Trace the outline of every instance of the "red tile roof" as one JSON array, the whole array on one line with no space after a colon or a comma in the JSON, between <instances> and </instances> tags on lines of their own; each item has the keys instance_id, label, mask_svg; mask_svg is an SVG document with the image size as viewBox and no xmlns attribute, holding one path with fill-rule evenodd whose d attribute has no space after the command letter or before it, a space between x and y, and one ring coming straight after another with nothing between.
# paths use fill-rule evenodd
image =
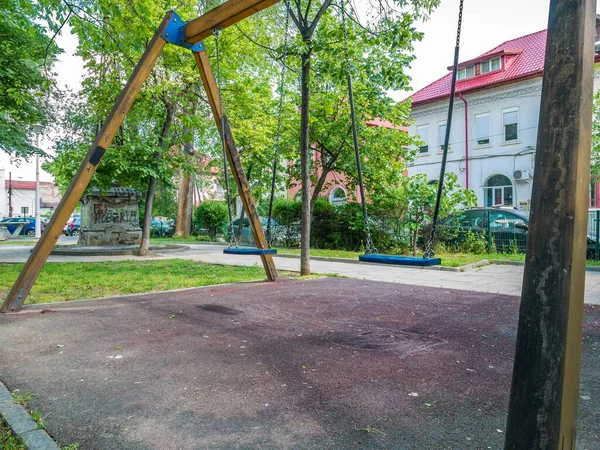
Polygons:
<instances>
[{"instance_id":1,"label":"red tile roof","mask_svg":"<svg viewBox=\"0 0 600 450\"><path fill-rule=\"evenodd\" d=\"M457 81L456 86L456 94L487 88L542 74L544 65L547 30L543 30L538 32L507 41L471 60L461 63L459 67L468 65L502 55L504 59L504 65L503 70L499 70ZM413 105L423 104L449 97L450 92L452 72L448 74L420 90L411 96Z\"/></svg>"},{"instance_id":2,"label":"red tile roof","mask_svg":"<svg viewBox=\"0 0 600 450\"><path fill-rule=\"evenodd\" d=\"M36 181L28 181L12 180L10 183L12 189L31 190L35 190L36 186ZM48 182L40 181L40 187L45 186L53 186L53 182ZM8 189L9 187L9 180L5 180L5 188Z\"/></svg>"},{"instance_id":3,"label":"red tile roof","mask_svg":"<svg viewBox=\"0 0 600 450\"><path fill-rule=\"evenodd\" d=\"M394 124L386 120L382 120L378 117L375 118L367 121L366 122L367 127L384 127L390 129L398 129L403 131L408 132L408 128L406 127L394 125Z\"/></svg>"}]
</instances>

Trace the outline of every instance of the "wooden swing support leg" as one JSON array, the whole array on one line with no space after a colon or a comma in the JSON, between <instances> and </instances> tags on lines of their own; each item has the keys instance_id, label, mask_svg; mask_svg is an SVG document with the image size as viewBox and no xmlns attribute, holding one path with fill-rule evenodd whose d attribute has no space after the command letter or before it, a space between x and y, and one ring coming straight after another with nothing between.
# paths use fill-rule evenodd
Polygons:
<instances>
[{"instance_id":1,"label":"wooden swing support leg","mask_svg":"<svg viewBox=\"0 0 600 450\"><path fill-rule=\"evenodd\" d=\"M219 92L206 50L201 50L193 53L198 68L219 133L225 138L225 148L228 161L239 192L244 209L249 220L250 227L258 249L268 249L269 245L266 241L265 235L251 192L228 121L226 116L222 111ZM275 281L278 276L277 270L271 254L262 254L261 259L267 276L270 281ZM221 130L221 123L224 123L224 130Z\"/></svg>"},{"instance_id":2,"label":"wooden swing support leg","mask_svg":"<svg viewBox=\"0 0 600 450\"><path fill-rule=\"evenodd\" d=\"M110 145L115 134L121 125L136 97L167 42L161 35L165 30L174 13L168 12L162 22L122 91L107 119L88 152L40 239L37 243L5 300L0 308L0 312L15 311L20 309L31 288L60 236L67 221L88 185L106 150Z\"/></svg>"}]
</instances>

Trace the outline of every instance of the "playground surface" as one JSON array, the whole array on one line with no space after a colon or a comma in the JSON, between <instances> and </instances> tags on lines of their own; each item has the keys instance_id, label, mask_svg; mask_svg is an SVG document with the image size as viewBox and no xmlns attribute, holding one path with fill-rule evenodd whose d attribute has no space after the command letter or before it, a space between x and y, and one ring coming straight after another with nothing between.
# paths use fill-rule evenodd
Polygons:
<instances>
[{"instance_id":1,"label":"playground surface","mask_svg":"<svg viewBox=\"0 0 600 450\"><path fill-rule=\"evenodd\" d=\"M11 389L36 393L29 408L41 411L48 432L62 445L78 442L81 449L269 449L501 449L503 445L519 304L518 297L353 279L327 278L216 286L189 290L27 307L20 314L0 316L0 379ZM578 449L600 449L600 407L600 307L587 304L584 329Z\"/></svg>"}]
</instances>

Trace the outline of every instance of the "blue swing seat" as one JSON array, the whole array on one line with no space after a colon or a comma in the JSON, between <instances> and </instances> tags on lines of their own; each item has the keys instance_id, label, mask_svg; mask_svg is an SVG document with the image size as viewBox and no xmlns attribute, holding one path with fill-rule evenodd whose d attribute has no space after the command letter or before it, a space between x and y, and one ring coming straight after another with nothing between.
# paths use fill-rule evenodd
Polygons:
<instances>
[{"instance_id":1,"label":"blue swing seat","mask_svg":"<svg viewBox=\"0 0 600 450\"><path fill-rule=\"evenodd\" d=\"M417 266L432 266L441 264L441 258L431 258L419 257L374 254L359 255L359 261L364 262L383 264Z\"/></svg>"},{"instance_id":2,"label":"blue swing seat","mask_svg":"<svg viewBox=\"0 0 600 450\"><path fill-rule=\"evenodd\" d=\"M273 254L277 254L277 249L263 249L248 247L233 247L231 248L227 248L223 250L223 254L247 255L258 255Z\"/></svg>"}]
</instances>

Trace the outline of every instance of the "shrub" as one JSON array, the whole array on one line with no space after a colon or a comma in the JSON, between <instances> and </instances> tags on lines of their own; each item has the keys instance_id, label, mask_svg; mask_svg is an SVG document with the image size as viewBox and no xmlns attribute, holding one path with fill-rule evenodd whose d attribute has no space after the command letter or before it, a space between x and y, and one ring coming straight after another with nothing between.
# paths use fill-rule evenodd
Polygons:
<instances>
[{"instance_id":1,"label":"shrub","mask_svg":"<svg viewBox=\"0 0 600 450\"><path fill-rule=\"evenodd\" d=\"M218 232L222 231L228 221L228 211L226 203L222 201L206 200L199 205L194 211L194 225L198 228L205 230L208 235L214 240L217 236Z\"/></svg>"}]
</instances>

